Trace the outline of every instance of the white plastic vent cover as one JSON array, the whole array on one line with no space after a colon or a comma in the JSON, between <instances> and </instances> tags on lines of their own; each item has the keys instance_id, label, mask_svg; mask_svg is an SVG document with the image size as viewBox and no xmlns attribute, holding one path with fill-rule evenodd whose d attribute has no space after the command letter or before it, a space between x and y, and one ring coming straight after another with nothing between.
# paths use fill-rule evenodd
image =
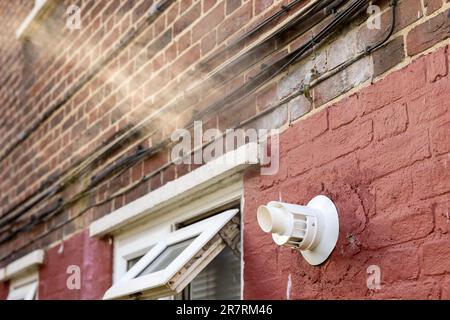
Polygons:
<instances>
[{"instance_id":1,"label":"white plastic vent cover","mask_svg":"<svg viewBox=\"0 0 450 320\"><path fill-rule=\"evenodd\" d=\"M325 196L320 195L314 198L305 206L290 204L279 202L271 202L266 206L261 206L258 208L257 217L259 225L264 232L271 233L274 241L279 245L287 246L299 250L308 263L312 265L318 265L324 262L329 256L336 245L339 233L339 222L337 209L332 201Z\"/></svg>"}]
</instances>

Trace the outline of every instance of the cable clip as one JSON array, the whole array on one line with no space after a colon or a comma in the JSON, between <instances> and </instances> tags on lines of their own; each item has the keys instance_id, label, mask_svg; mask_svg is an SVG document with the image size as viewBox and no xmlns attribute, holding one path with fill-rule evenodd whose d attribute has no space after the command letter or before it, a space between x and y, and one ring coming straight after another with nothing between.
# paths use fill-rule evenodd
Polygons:
<instances>
[{"instance_id":1,"label":"cable clip","mask_svg":"<svg viewBox=\"0 0 450 320\"><path fill-rule=\"evenodd\" d=\"M316 68L312 68L310 72L307 73L305 77L301 87L300 90L307 99L311 102L313 100L311 95L310 88L311 82L314 76L315 77L317 75L317 71Z\"/></svg>"}]
</instances>

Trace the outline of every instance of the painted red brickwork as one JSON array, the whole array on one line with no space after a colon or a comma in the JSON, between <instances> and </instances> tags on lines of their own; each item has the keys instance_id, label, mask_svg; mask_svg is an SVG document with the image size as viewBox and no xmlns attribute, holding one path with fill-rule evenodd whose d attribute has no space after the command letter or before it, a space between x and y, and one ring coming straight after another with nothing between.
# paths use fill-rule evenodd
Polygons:
<instances>
[{"instance_id":1,"label":"painted red brickwork","mask_svg":"<svg viewBox=\"0 0 450 320\"><path fill-rule=\"evenodd\" d=\"M107 241L90 238L88 232L84 231L73 236L59 245L48 250L46 253L45 261L39 272L39 299L44 300L84 300L101 299L106 291L112 284L112 245ZM81 273L81 286L80 290L69 290L67 286L67 280L71 274L67 273L68 266L79 266Z\"/></svg>"},{"instance_id":2,"label":"painted red brickwork","mask_svg":"<svg viewBox=\"0 0 450 320\"><path fill-rule=\"evenodd\" d=\"M406 67L324 110L320 110L283 132L281 136L281 172L275 177L261 177L256 171L247 175L245 185L244 294L247 299L338 299L365 298L448 299L448 279L450 272L450 143L450 98L449 53L447 47L418 59ZM340 234L338 243L330 259L318 267L310 267L297 251L276 246L269 235L263 233L257 225L255 212L259 205L275 200L303 204L318 194L327 195L335 201L340 214ZM381 267L382 285L381 290L369 290L366 285L367 275L366 268L372 264Z\"/></svg>"},{"instance_id":3,"label":"painted red brickwork","mask_svg":"<svg viewBox=\"0 0 450 320\"><path fill-rule=\"evenodd\" d=\"M0 300L5 300L7 298L9 290L9 286L8 282L4 282L0 283Z\"/></svg>"}]
</instances>

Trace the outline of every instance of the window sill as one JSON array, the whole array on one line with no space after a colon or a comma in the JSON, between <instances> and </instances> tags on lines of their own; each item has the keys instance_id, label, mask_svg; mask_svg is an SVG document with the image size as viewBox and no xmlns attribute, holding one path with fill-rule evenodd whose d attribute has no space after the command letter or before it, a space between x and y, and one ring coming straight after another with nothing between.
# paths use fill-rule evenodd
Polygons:
<instances>
[{"instance_id":1,"label":"window sill","mask_svg":"<svg viewBox=\"0 0 450 320\"><path fill-rule=\"evenodd\" d=\"M24 273L42 264L44 260L44 250L37 250L7 265L4 269L0 269L0 281L5 281Z\"/></svg>"}]
</instances>

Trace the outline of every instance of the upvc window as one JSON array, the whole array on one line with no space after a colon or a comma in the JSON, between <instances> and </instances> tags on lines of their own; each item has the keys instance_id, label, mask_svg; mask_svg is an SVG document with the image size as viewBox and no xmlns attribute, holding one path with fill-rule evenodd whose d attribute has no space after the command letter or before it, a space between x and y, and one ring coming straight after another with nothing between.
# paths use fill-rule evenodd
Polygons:
<instances>
[{"instance_id":1,"label":"upvc window","mask_svg":"<svg viewBox=\"0 0 450 320\"><path fill-rule=\"evenodd\" d=\"M161 236L157 242L151 244L148 252L141 259L131 258L127 261L127 266L131 266L128 272L113 285L105 294L104 299L155 298L175 296L187 299L240 299L240 279L241 260L239 247L240 235L240 222L237 209L233 209L218 214Z\"/></svg>"},{"instance_id":2,"label":"upvc window","mask_svg":"<svg viewBox=\"0 0 450 320\"><path fill-rule=\"evenodd\" d=\"M184 290L181 298L187 300L239 300L241 297L241 259L239 255L234 252L231 248L227 246L223 250L213 261L200 272Z\"/></svg>"},{"instance_id":3,"label":"upvc window","mask_svg":"<svg viewBox=\"0 0 450 320\"><path fill-rule=\"evenodd\" d=\"M10 281L9 292L7 299L10 300L37 300L38 277L38 273L33 273L28 275L13 279Z\"/></svg>"},{"instance_id":4,"label":"upvc window","mask_svg":"<svg viewBox=\"0 0 450 320\"><path fill-rule=\"evenodd\" d=\"M106 292L104 299L152 298L157 299L240 299L242 295L242 265L240 219L242 215L243 191L243 173L246 168L259 164L258 144L247 144L216 159L120 208L90 224L90 237L112 236L114 243L113 286ZM234 232L224 232L230 228Z\"/></svg>"},{"instance_id":5,"label":"upvc window","mask_svg":"<svg viewBox=\"0 0 450 320\"><path fill-rule=\"evenodd\" d=\"M0 269L0 281L9 281L9 293L7 299L10 300L32 300L37 299L38 279L38 273L39 267L44 261L44 250L36 250L19 259L12 262L2 269Z\"/></svg>"}]
</instances>

